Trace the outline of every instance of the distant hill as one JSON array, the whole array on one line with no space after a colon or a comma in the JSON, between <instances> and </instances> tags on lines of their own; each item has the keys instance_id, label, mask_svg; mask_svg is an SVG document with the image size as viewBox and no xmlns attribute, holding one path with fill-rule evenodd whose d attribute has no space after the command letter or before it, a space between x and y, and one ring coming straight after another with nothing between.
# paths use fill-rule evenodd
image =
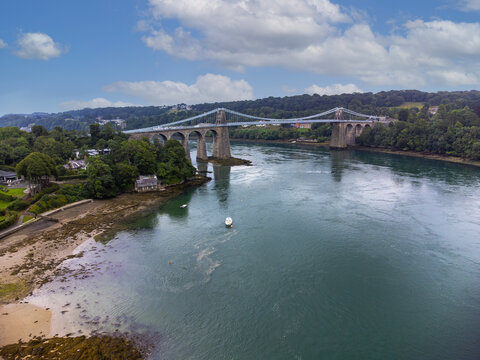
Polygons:
<instances>
[{"instance_id":1,"label":"distant hill","mask_svg":"<svg viewBox=\"0 0 480 360\"><path fill-rule=\"evenodd\" d=\"M184 104L171 107L161 106L129 107L117 107L76 110L57 113L10 114L0 117L0 127L12 126L25 127L33 123L41 125L50 130L57 126L61 127L67 130L88 130L89 125L96 122L97 117L108 119L120 118L127 121L127 129L132 129L162 124L192 116L219 107L223 107L253 115L277 118L285 118L305 116L333 108L342 106L355 111L371 114L395 116L404 103L433 106L444 104L449 104L452 109L460 109L468 106L480 116L480 90L430 93L416 90L393 90L376 93L362 93L335 95L331 96L307 95L284 97L270 97L256 100L198 104L189 107Z\"/></svg>"}]
</instances>

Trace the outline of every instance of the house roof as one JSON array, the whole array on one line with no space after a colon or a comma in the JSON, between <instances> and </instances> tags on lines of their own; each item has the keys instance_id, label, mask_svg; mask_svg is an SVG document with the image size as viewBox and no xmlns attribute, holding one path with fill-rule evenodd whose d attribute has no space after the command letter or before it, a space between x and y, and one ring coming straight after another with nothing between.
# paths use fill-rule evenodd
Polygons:
<instances>
[{"instance_id":1,"label":"house roof","mask_svg":"<svg viewBox=\"0 0 480 360\"><path fill-rule=\"evenodd\" d=\"M11 171L7 172L7 171L0 170L0 176L4 177L7 176L7 177L16 176L16 173Z\"/></svg>"},{"instance_id":2,"label":"house roof","mask_svg":"<svg viewBox=\"0 0 480 360\"><path fill-rule=\"evenodd\" d=\"M157 177L154 175L150 176L140 176L136 181L136 185L141 187L148 186L155 186L158 184Z\"/></svg>"}]
</instances>

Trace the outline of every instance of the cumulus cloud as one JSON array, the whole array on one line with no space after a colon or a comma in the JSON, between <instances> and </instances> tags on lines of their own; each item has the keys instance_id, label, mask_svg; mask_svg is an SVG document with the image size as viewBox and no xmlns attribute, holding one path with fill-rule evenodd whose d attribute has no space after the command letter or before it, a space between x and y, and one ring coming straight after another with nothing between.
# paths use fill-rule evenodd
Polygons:
<instances>
[{"instance_id":1,"label":"cumulus cloud","mask_svg":"<svg viewBox=\"0 0 480 360\"><path fill-rule=\"evenodd\" d=\"M105 86L103 90L109 92L117 92L132 96L141 97L148 105L171 105L181 103L195 104L205 102L215 102L253 99L253 90L249 83L244 80L233 80L225 76L213 74L207 74L198 77L195 83L190 85L181 82L165 81L149 81L129 82L121 81Z\"/></svg>"},{"instance_id":2,"label":"cumulus cloud","mask_svg":"<svg viewBox=\"0 0 480 360\"><path fill-rule=\"evenodd\" d=\"M63 53L66 52L66 48L59 44L54 42L52 38L48 35L44 33L25 33L20 36L17 42L18 50L14 53L19 57L27 59L33 59L48 60L59 56Z\"/></svg>"},{"instance_id":3,"label":"cumulus cloud","mask_svg":"<svg viewBox=\"0 0 480 360\"><path fill-rule=\"evenodd\" d=\"M361 21L351 21L359 17L352 12L346 13L344 9L328 0L195 0L149 0L151 7L151 19L142 22L140 28L147 32L142 38L145 44L152 49L190 60L214 60L229 68L242 70L246 67L274 66L305 70L324 75L353 77L365 84L380 86L405 86L412 87L430 85L479 85L480 66L477 60L480 55L480 23L459 23L441 20L427 21L418 20L405 23L395 34L386 36L374 33L368 24ZM167 19L175 19L181 25L171 32L164 29L161 22ZM480 0L464 0L471 10L478 6Z\"/></svg>"},{"instance_id":4,"label":"cumulus cloud","mask_svg":"<svg viewBox=\"0 0 480 360\"><path fill-rule=\"evenodd\" d=\"M309 88L305 89L305 93L309 94L328 95L350 94L353 93L362 93L363 91L354 84L344 84L346 85L338 84L334 84L328 86L322 87L315 85L310 86Z\"/></svg>"},{"instance_id":5,"label":"cumulus cloud","mask_svg":"<svg viewBox=\"0 0 480 360\"><path fill-rule=\"evenodd\" d=\"M6 41L5 43L1 38L0 41L0 49L5 48L7 45Z\"/></svg>"},{"instance_id":6,"label":"cumulus cloud","mask_svg":"<svg viewBox=\"0 0 480 360\"><path fill-rule=\"evenodd\" d=\"M73 100L64 102L58 105L61 107L68 110L78 110L86 108L94 108L115 107L119 107L134 106L136 105L120 101L114 102L110 101L104 98L96 98L86 101L81 101Z\"/></svg>"},{"instance_id":7,"label":"cumulus cloud","mask_svg":"<svg viewBox=\"0 0 480 360\"><path fill-rule=\"evenodd\" d=\"M461 5L464 10L476 10L474 11L480 10L480 0L462 0Z\"/></svg>"}]
</instances>

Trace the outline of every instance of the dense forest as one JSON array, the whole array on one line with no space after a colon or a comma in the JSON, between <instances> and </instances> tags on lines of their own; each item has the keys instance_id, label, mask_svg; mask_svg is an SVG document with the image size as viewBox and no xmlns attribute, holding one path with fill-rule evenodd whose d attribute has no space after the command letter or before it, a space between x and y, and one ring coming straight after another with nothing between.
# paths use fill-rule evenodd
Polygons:
<instances>
[{"instance_id":1,"label":"dense forest","mask_svg":"<svg viewBox=\"0 0 480 360\"><path fill-rule=\"evenodd\" d=\"M19 115L11 114L0 117L0 126L14 126L23 127L33 123L44 126L48 131L58 126L66 130L79 130L88 131L89 125L95 123L97 118L109 119L120 118L126 120L128 129L132 129L163 124L195 115L220 107L224 107L241 112L253 115L280 118L298 117L310 115L336 107L344 107L352 110L369 114L386 115L397 118L402 105L406 103L419 103L415 111L420 111L423 105L436 106L443 104L447 105L454 110L470 108L480 117L480 91L466 91L430 93L412 90L372 93L362 93L335 95L334 96L304 95L285 97L270 97L256 100L201 104L191 106L191 110L179 110L175 107L156 106L86 109L53 114L37 113L29 115Z\"/></svg>"}]
</instances>

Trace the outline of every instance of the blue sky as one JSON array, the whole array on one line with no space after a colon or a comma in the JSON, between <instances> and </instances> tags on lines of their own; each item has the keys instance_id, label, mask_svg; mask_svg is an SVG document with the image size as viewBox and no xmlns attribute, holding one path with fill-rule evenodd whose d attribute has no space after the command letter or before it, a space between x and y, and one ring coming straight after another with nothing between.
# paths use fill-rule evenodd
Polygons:
<instances>
[{"instance_id":1,"label":"blue sky","mask_svg":"<svg viewBox=\"0 0 480 360\"><path fill-rule=\"evenodd\" d=\"M169 105L182 102L190 103L247 99L308 93L331 94L349 92L415 88L428 91L479 89L480 80L480 0L401 1L291 0L92 0L75 1L54 0L17 0L0 2L0 114L41 111L54 112L77 108L90 107L134 105Z\"/></svg>"}]
</instances>

